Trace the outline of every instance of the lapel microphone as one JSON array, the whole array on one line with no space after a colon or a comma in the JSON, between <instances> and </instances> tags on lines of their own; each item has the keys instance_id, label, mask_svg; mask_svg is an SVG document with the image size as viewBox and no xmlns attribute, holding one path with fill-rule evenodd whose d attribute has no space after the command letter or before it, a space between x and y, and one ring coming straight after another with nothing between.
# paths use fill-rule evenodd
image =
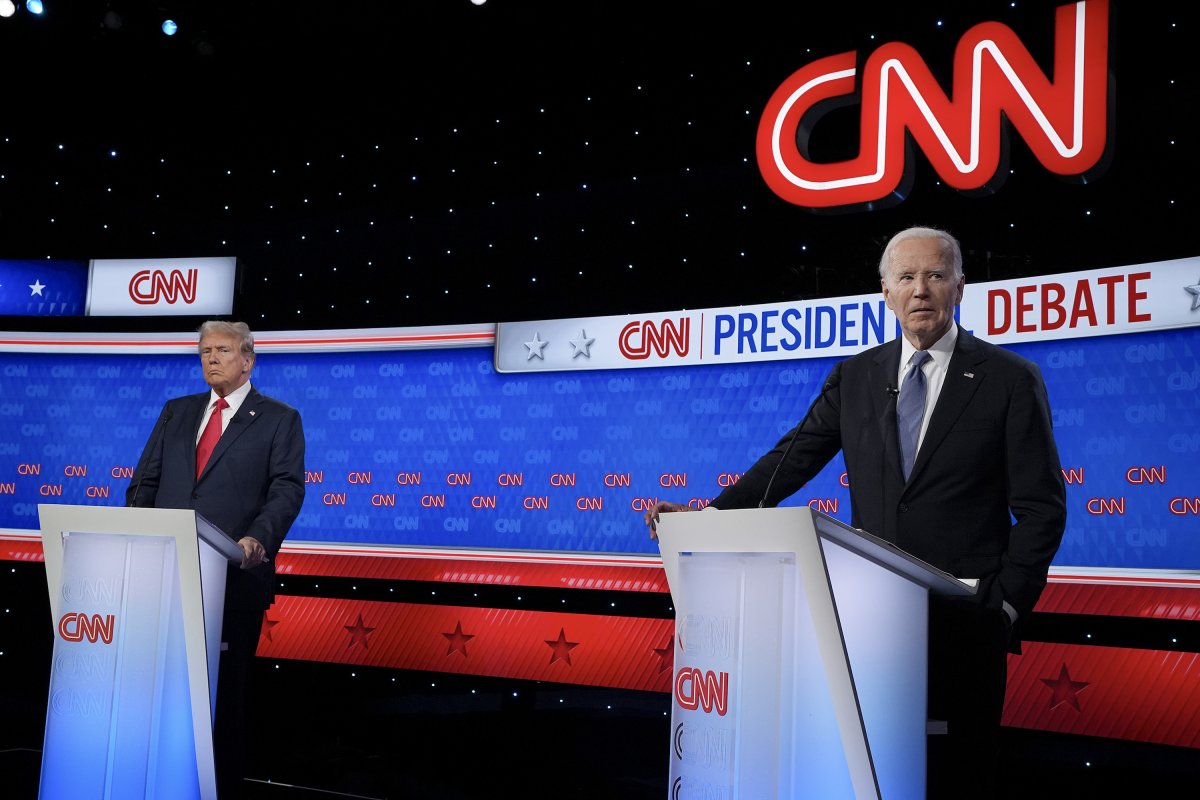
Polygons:
<instances>
[{"instance_id":1,"label":"lapel microphone","mask_svg":"<svg viewBox=\"0 0 1200 800\"><path fill-rule=\"evenodd\" d=\"M890 385L885 387L885 393L893 398L897 398L900 394L900 390Z\"/></svg>"},{"instance_id":2,"label":"lapel microphone","mask_svg":"<svg viewBox=\"0 0 1200 800\"><path fill-rule=\"evenodd\" d=\"M795 428L789 441L767 484L766 488L758 504L758 508L764 507L770 491L782 465L785 461L796 441L799 434L817 406L824 398L826 394L840 383L840 373L834 372L828 377L821 391L810 406L800 424Z\"/></svg>"},{"instance_id":3,"label":"lapel microphone","mask_svg":"<svg viewBox=\"0 0 1200 800\"><path fill-rule=\"evenodd\" d=\"M159 447L159 440L163 437L166 425L173 417L173 413L169 408L165 408L152 434L151 440L152 446L147 448L148 452L152 453ZM141 486L145 476L145 470L141 470L140 474L131 499L128 504L131 508L136 505Z\"/></svg>"}]
</instances>

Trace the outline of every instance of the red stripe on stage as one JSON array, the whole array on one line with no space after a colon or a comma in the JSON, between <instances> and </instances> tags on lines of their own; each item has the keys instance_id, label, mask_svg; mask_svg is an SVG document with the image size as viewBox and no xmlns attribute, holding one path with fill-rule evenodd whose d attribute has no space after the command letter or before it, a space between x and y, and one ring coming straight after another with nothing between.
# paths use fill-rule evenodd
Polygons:
<instances>
[{"instance_id":1,"label":"red stripe on stage","mask_svg":"<svg viewBox=\"0 0 1200 800\"><path fill-rule=\"evenodd\" d=\"M44 562L44 555L40 538L38 534L22 535L0 534L0 560L36 562Z\"/></svg>"},{"instance_id":2,"label":"red stripe on stage","mask_svg":"<svg viewBox=\"0 0 1200 800\"><path fill-rule=\"evenodd\" d=\"M545 562L497 561L492 558L469 559L417 556L342 555L334 553L298 553L285 551L278 558L277 571L280 575L303 575L459 583L667 593L668 587L661 567L612 565L595 561L588 563L561 563L547 558Z\"/></svg>"},{"instance_id":3,"label":"red stripe on stage","mask_svg":"<svg viewBox=\"0 0 1200 800\"><path fill-rule=\"evenodd\" d=\"M398 669L453 673L665 692L671 683L673 621L668 620L561 613L287 596L280 596L265 616L258 656Z\"/></svg>"},{"instance_id":4,"label":"red stripe on stage","mask_svg":"<svg viewBox=\"0 0 1200 800\"><path fill-rule=\"evenodd\" d=\"M1035 609L1038 612L1150 618L1194 621L1200 619L1200 592L1193 587L1095 584L1050 583L1044 591Z\"/></svg>"},{"instance_id":5,"label":"red stripe on stage","mask_svg":"<svg viewBox=\"0 0 1200 800\"><path fill-rule=\"evenodd\" d=\"M1025 642L1022 656L1010 656L1008 694L1003 719L1003 725L1081 735L1126 739L1185 747L1200 748L1200 654L1148 650Z\"/></svg>"}]
</instances>

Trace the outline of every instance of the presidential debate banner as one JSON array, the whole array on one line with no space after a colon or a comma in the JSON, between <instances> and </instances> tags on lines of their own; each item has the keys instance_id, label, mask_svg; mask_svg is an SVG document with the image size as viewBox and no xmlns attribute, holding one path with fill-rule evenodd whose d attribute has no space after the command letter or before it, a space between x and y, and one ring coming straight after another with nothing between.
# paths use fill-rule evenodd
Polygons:
<instances>
[{"instance_id":1,"label":"presidential debate banner","mask_svg":"<svg viewBox=\"0 0 1200 800\"><path fill-rule=\"evenodd\" d=\"M338 544L655 554L640 514L660 497L703 507L801 418L837 359L896 336L896 322L878 295L772 305L622 317L409 330L261 333L253 384L301 410L307 439L307 499L288 540ZM1189 570L1200 564L1198 454L1200 442L1200 258L1114 269L969 285L959 314L963 325L1036 361L1047 381L1070 503L1067 535L1055 563L1077 567ZM121 504L140 450L167 398L205 390L192 335L51 336L7 333L0 376L0 529L33 530L38 502ZM839 458L787 503L804 503L849 521L845 470Z\"/></svg>"}]
</instances>

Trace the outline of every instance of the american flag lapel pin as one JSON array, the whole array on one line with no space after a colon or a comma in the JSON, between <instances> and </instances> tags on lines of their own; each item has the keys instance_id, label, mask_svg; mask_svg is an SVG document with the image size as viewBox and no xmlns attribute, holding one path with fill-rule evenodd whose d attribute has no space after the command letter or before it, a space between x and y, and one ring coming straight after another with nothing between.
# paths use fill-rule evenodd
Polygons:
<instances>
[{"instance_id":1,"label":"american flag lapel pin","mask_svg":"<svg viewBox=\"0 0 1200 800\"><path fill-rule=\"evenodd\" d=\"M974 373L970 372L965 372L963 373L964 377L965 377L973 379L974 377Z\"/></svg>"},{"instance_id":2,"label":"american flag lapel pin","mask_svg":"<svg viewBox=\"0 0 1200 800\"><path fill-rule=\"evenodd\" d=\"M248 412L251 417L255 416L256 412L257 411L251 410Z\"/></svg>"}]
</instances>

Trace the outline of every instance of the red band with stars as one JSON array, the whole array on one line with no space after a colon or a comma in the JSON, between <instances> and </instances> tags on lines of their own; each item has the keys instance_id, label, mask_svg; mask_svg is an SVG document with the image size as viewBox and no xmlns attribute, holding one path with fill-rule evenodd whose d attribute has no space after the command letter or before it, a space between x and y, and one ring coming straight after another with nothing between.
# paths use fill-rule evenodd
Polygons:
<instances>
[{"instance_id":1,"label":"red band with stars","mask_svg":"<svg viewBox=\"0 0 1200 800\"><path fill-rule=\"evenodd\" d=\"M285 596L281 596L266 614L258 651L260 657L307 660L385 668L442 672L664 692L669 691L673 658L672 639L674 626L671 620L563 613Z\"/></svg>"},{"instance_id":2,"label":"red band with stars","mask_svg":"<svg viewBox=\"0 0 1200 800\"><path fill-rule=\"evenodd\" d=\"M1022 656L1010 656L1008 690L1002 725L1100 737L1119 738L1194 748L1200 747L1200 654L1151 650L1026 642Z\"/></svg>"}]
</instances>

